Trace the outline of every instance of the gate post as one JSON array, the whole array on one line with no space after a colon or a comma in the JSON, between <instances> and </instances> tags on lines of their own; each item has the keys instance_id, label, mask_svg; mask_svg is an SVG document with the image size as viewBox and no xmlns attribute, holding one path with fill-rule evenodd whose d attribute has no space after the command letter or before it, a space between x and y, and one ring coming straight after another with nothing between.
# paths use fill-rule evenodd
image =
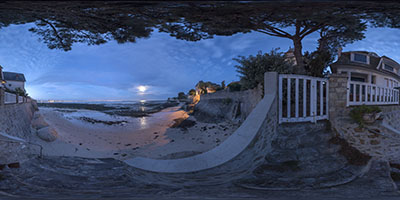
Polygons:
<instances>
[{"instance_id":1,"label":"gate post","mask_svg":"<svg viewBox=\"0 0 400 200\"><path fill-rule=\"evenodd\" d=\"M346 109L347 104L348 92L348 78L347 74L331 74L329 77L329 117L332 121L335 117L342 116L350 114L349 113L348 109Z\"/></svg>"},{"instance_id":2,"label":"gate post","mask_svg":"<svg viewBox=\"0 0 400 200\"><path fill-rule=\"evenodd\" d=\"M276 72L266 72L264 75L264 95L273 94L277 95L278 87L278 75L280 75Z\"/></svg>"}]
</instances>

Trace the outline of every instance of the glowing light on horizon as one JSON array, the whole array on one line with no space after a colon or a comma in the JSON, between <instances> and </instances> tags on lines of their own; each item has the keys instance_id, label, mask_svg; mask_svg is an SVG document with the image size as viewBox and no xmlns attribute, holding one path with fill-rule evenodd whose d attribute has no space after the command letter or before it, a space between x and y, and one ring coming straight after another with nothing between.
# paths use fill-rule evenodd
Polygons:
<instances>
[{"instance_id":1,"label":"glowing light on horizon","mask_svg":"<svg viewBox=\"0 0 400 200\"><path fill-rule=\"evenodd\" d=\"M145 86L138 86L137 89L138 89L140 93L144 93L147 89L147 87Z\"/></svg>"}]
</instances>

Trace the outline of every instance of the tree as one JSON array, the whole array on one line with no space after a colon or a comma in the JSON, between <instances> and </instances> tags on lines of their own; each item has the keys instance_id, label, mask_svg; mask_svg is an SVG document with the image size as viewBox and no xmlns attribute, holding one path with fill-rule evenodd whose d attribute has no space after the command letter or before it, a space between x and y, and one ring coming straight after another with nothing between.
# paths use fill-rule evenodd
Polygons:
<instances>
[{"instance_id":1,"label":"tree","mask_svg":"<svg viewBox=\"0 0 400 200\"><path fill-rule=\"evenodd\" d=\"M193 41L212 38L216 35L228 36L239 33L245 33L256 31L270 36L290 39L293 43L297 67L297 71L304 71L308 64L304 59L302 48L302 42L304 38L314 33L319 33L319 46L317 51L328 48L333 57L335 48L362 39L367 24L376 27L400 28L400 4L391 2L299 2L266 2L250 1L228 2L224 1L218 2L113 2L54 2L50 3L41 1L37 2L25 2L9 1L0 4L0 28L15 24L35 23L30 31L38 35L42 41L52 49L70 50L74 43L85 43L89 45L99 45L113 40L119 43L134 42L139 38L146 38L151 36L152 31L156 29L165 32L178 39Z\"/></svg>"},{"instance_id":2,"label":"tree","mask_svg":"<svg viewBox=\"0 0 400 200\"><path fill-rule=\"evenodd\" d=\"M195 96L196 94L196 90L192 89L190 90L189 90L188 94L192 96Z\"/></svg>"},{"instance_id":3,"label":"tree","mask_svg":"<svg viewBox=\"0 0 400 200\"><path fill-rule=\"evenodd\" d=\"M359 10L352 12L347 3L343 2L337 3L268 3L251 2L249 3L223 3L210 5L196 4L190 9L182 10L175 10L174 15L176 18L165 23L161 26L161 30L169 33L176 38L194 41L211 38L215 35L232 35L240 32L245 33L255 31L271 36L291 39L294 46L294 54L297 64L296 71L302 73L306 73L306 65L302 50L302 40L307 36L316 32L320 32L320 47L324 48L330 45L330 42L334 43L333 47L344 45L363 38L363 32L366 28L366 22L362 20L362 16ZM350 4L358 8L359 5Z\"/></svg>"},{"instance_id":4,"label":"tree","mask_svg":"<svg viewBox=\"0 0 400 200\"><path fill-rule=\"evenodd\" d=\"M178 95L178 99L186 99L187 98L184 92L179 92Z\"/></svg>"},{"instance_id":5,"label":"tree","mask_svg":"<svg viewBox=\"0 0 400 200\"><path fill-rule=\"evenodd\" d=\"M225 81L225 80L221 82L221 88L222 90L226 88Z\"/></svg>"},{"instance_id":6,"label":"tree","mask_svg":"<svg viewBox=\"0 0 400 200\"><path fill-rule=\"evenodd\" d=\"M252 89L256 87L260 84L264 84L264 73L270 71L275 71L281 73L292 73L292 63L288 60L286 58L283 53L277 52L277 49L273 49L270 53L263 54L260 50L256 56L251 55L247 57L241 56L237 58L232 59L240 64L235 66L239 75L241 84L243 89Z\"/></svg>"}]
</instances>

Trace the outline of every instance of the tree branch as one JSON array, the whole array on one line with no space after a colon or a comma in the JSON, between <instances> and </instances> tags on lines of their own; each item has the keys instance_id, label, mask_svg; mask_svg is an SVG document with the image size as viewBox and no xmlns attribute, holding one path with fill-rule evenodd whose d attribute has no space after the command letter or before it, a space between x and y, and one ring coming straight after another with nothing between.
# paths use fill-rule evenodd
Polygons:
<instances>
[{"instance_id":1,"label":"tree branch","mask_svg":"<svg viewBox=\"0 0 400 200\"><path fill-rule=\"evenodd\" d=\"M59 35L56 28L55 28L53 24L46 20L42 18L39 18L39 19L49 25L53 30L55 34L55 35L58 39L62 46L63 47L65 47L65 43L64 45L63 40Z\"/></svg>"},{"instance_id":2,"label":"tree branch","mask_svg":"<svg viewBox=\"0 0 400 200\"><path fill-rule=\"evenodd\" d=\"M322 27L323 25L324 24L320 24L304 32L303 35L300 36L301 40L302 39L306 36L316 31Z\"/></svg>"},{"instance_id":3,"label":"tree branch","mask_svg":"<svg viewBox=\"0 0 400 200\"><path fill-rule=\"evenodd\" d=\"M280 34L271 33L265 30L263 30L259 29L255 31L266 34L272 36L278 37L289 38L287 36Z\"/></svg>"},{"instance_id":4,"label":"tree branch","mask_svg":"<svg viewBox=\"0 0 400 200\"><path fill-rule=\"evenodd\" d=\"M293 36L288 33L282 30L277 28L270 25L266 25L268 30L269 30L274 33L280 35L282 35L282 37L290 38Z\"/></svg>"}]
</instances>

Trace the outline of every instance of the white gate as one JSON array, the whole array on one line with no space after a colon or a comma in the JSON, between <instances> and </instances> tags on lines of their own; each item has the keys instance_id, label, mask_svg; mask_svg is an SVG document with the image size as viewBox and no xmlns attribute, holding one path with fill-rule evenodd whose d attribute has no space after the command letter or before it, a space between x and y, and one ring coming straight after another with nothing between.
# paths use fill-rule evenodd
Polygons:
<instances>
[{"instance_id":1,"label":"white gate","mask_svg":"<svg viewBox=\"0 0 400 200\"><path fill-rule=\"evenodd\" d=\"M288 122L304 122L308 121L312 122L316 122L317 120L328 119L329 103L328 105L329 95L329 87L327 78L321 78L302 75L286 74L279 74L279 123Z\"/></svg>"}]
</instances>

